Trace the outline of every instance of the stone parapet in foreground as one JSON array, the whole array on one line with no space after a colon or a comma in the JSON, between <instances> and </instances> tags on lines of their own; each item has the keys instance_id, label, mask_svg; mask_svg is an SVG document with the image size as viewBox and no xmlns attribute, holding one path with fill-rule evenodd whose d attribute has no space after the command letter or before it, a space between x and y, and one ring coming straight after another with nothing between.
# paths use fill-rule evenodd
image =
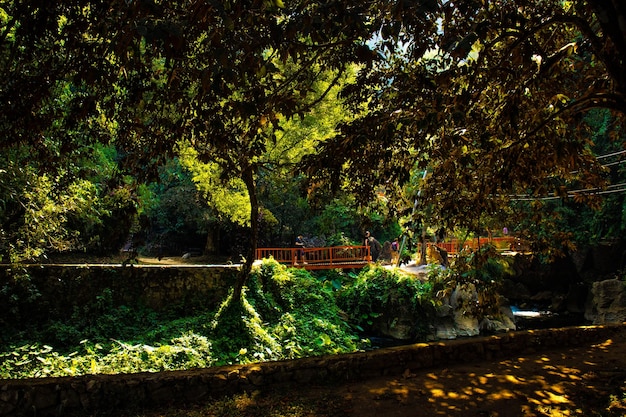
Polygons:
<instances>
[{"instance_id":1,"label":"stone parapet in foreground","mask_svg":"<svg viewBox=\"0 0 626 417\"><path fill-rule=\"evenodd\" d=\"M217 367L195 370L113 375L91 375L71 377L13 380L0 380L0 416L57 416L80 413L138 407L154 407L179 404L188 404L214 397L255 390L274 384L304 384L366 379L386 375L399 375L407 370L414 371L422 369L441 367L456 363L500 359L547 350L579 346L609 339L625 331L625 324L522 331L458 340L416 344L349 354L307 358L297 360Z\"/></svg>"}]
</instances>

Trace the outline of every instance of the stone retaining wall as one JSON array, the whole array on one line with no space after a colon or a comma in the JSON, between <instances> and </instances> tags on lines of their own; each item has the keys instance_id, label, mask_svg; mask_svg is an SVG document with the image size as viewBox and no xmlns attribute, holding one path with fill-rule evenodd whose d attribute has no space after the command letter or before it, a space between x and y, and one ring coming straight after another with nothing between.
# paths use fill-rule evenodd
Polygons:
<instances>
[{"instance_id":1,"label":"stone retaining wall","mask_svg":"<svg viewBox=\"0 0 626 417\"><path fill-rule=\"evenodd\" d=\"M75 314L75 309L94 303L106 292L112 306L129 305L142 305L156 311L176 307L183 311L190 311L197 307L218 306L235 282L239 266L235 265L204 265L174 266L145 265L133 266L109 265L86 265L24 265L18 266L0 265L0 303L3 307L0 311L0 322L41 323L50 320L63 320Z\"/></svg>"},{"instance_id":2,"label":"stone retaining wall","mask_svg":"<svg viewBox=\"0 0 626 417\"><path fill-rule=\"evenodd\" d=\"M506 333L493 336L432 343L424 343L357 353L235 366L228 366L186 371L116 375L92 375L72 377L16 380L0 380L0 415L9 417L18 416L53 416L136 407L153 407L191 403L213 397L260 389L272 384L303 384L365 379L385 375L401 375L404 371L446 366L453 363L500 359L552 349L579 346L609 339L626 328L626 324L601 326L575 327Z\"/></svg>"}]
</instances>

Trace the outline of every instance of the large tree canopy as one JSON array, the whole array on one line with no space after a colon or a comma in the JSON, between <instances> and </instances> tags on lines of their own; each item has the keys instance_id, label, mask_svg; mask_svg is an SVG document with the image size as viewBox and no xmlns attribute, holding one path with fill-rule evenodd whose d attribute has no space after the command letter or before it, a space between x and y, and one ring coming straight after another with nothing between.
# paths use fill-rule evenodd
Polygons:
<instances>
[{"instance_id":1,"label":"large tree canopy","mask_svg":"<svg viewBox=\"0 0 626 417\"><path fill-rule=\"evenodd\" d=\"M2 57L0 95L3 111L0 118L2 148L21 142L50 151L54 139L63 155L85 139L74 141L70 134L81 127L89 130L92 140L114 140L132 166L150 166L169 153L180 138L193 139L200 151L210 156L218 156L227 164L238 166L240 155L260 151L263 135L269 134L265 127L276 123L278 118L305 113L315 77L324 69L342 69L348 62L370 60L369 49L363 45L369 34L366 23L367 3L346 6L339 2L226 1L163 2L143 1L75 1L58 2L7 2L2 5L0 43ZM275 65L276 60L291 64L292 70L287 74ZM60 92L67 89L65 103L59 103Z\"/></svg>"},{"instance_id":2,"label":"large tree canopy","mask_svg":"<svg viewBox=\"0 0 626 417\"><path fill-rule=\"evenodd\" d=\"M119 166L138 177L154 177L158 166L173 153L181 139L191 144L201 159L218 165L225 176L242 179L251 198L252 249L256 243L257 218L256 185L261 157L275 140L281 120L303 115L326 96L348 65L359 64L359 76L343 93L358 119L343 126L340 134L307 163L318 180L331 178L336 184L347 184L365 200L380 186L396 189L410 179L416 168L428 171L420 195L432 203L432 216L440 223L454 223L475 227L475 219L497 210L514 195L565 194L570 183L581 189L603 185L603 171L589 150L588 133L581 117L591 108L602 107L623 115L625 107L626 6L616 0L477 1L473 0L446 1L230 0L159 1L97 0L3 2L0 9L0 148L6 156L15 151L40 162L32 168L52 173L88 151L93 142L115 145ZM316 81L335 73L326 90L318 90ZM14 217L19 217L20 203L15 203Z\"/></svg>"},{"instance_id":3,"label":"large tree canopy","mask_svg":"<svg viewBox=\"0 0 626 417\"><path fill-rule=\"evenodd\" d=\"M583 122L583 116L592 108L601 107L609 109L622 117L626 112L626 28L622 25L626 16L626 5L617 1L462 1L451 2L393 2L380 27L378 46L387 59L360 74L359 83L345 93L359 112L364 102L368 111L353 123L345 125L336 140L325 144L324 158L309 162L316 172L322 167L325 176L340 184L344 178L352 178L349 184L363 199L369 199L376 187L406 182L412 169L427 170L429 174L422 185L421 198L431 203L431 221L451 225L464 225L477 230L480 214L496 212L514 196L542 197L548 195L566 196L568 186L583 190L604 185L603 169L590 151L589 128ZM620 131L615 125L613 129L616 138Z\"/></svg>"},{"instance_id":4,"label":"large tree canopy","mask_svg":"<svg viewBox=\"0 0 626 417\"><path fill-rule=\"evenodd\" d=\"M108 2L75 0L59 2L6 2L1 9L0 53L3 58L0 98L4 111L0 112L0 150L22 145L32 147L36 159L49 162L47 169L56 169L59 161L93 141L113 143L118 150L120 166L139 177L155 177L157 170L182 139L191 144L201 160L218 164L224 176L243 180L250 199L251 238L244 277L252 263L258 230L258 208L256 184L260 158L275 139L280 120L304 114L327 94L342 75L342 69L353 63L368 64L374 56L365 44L370 35L368 3L318 2L300 1L284 3L280 0L225 1L116 1ZM324 92L316 89L319 76L327 77L329 70L337 75Z\"/></svg>"}]
</instances>

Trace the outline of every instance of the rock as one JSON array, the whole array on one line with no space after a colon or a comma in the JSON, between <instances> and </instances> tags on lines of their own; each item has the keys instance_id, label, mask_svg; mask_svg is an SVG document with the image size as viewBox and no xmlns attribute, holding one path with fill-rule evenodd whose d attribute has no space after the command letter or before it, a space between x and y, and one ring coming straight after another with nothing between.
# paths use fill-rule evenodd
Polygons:
<instances>
[{"instance_id":1,"label":"rock","mask_svg":"<svg viewBox=\"0 0 626 417\"><path fill-rule=\"evenodd\" d=\"M436 307L435 309L437 317L451 317L453 313L454 310L452 306L448 303L445 302L441 305Z\"/></svg>"},{"instance_id":2,"label":"rock","mask_svg":"<svg viewBox=\"0 0 626 417\"><path fill-rule=\"evenodd\" d=\"M433 333L435 340L448 340L457 339L458 335L454 321L450 318L446 320L444 319L437 320L434 326Z\"/></svg>"},{"instance_id":3,"label":"rock","mask_svg":"<svg viewBox=\"0 0 626 417\"><path fill-rule=\"evenodd\" d=\"M480 332L479 322L477 317L472 315L464 314L461 311L457 310L454 315L455 326L457 331L457 336L478 336Z\"/></svg>"},{"instance_id":4,"label":"rock","mask_svg":"<svg viewBox=\"0 0 626 417\"><path fill-rule=\"evenodd\" d=\"M450 297L450 304L454 310L453 315L454 321L458 336L475 336L480 333L479 322L475 312L479 301L478 293L474 284L460 284L455 288Z\"/></svg>"},{"instance_id":5,"label":"rock","mask_svg":"<svg viewBox=\"0 0 626 417\"><path fill-rule=\"evenodd\" d=\"M518 330L514 320L514 316L512 311L510 307L506 306L501 306L497 315L484 317L480 323L479 327L481 332L490 333L494 333L511 331Z\"/></svg>"},{"instance_id":6,"label":"rock","mask_svg":"<svg viewBox=\"0 0 626 417\"><path fill-rule=\"evenodd\" d=\"M591 288L589 300L586 307L585 314L585 319L590 321L595 325L602 324L626 322L626 282L616 279L611 279L593 283Z\"/></svg>"},{"instance_id":7,"label":"rock","mask_svg":"<svg viewBox=\"0 0 626 417\"><path fill-rule=\"evenodd\" d=\"M389 241L385 241L382 247L382 250L380 255L379 256L378 260L388 263L391 261L391 244Z\"/></svg>"},{"instance_id":8,"label":"rock","mask_svg":"<svg viewBox=\"0 0 626 417\"><path fill-rule=\"evenodd\" d=\"M450 296L450 304L455 310L462 309L473 309L478 302L478 294L475 285L470 283L471 284L459 284L454 290Z\"/></svg>"}]
</instances>

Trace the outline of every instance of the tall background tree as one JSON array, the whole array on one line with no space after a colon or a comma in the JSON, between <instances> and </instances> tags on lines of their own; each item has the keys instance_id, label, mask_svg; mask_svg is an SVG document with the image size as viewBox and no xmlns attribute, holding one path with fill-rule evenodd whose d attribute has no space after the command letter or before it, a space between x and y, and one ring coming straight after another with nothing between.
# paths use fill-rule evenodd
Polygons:
<instances>
[{"instance_id":1,"label":"tall background tree","mask_svg":"<svg viewBox=\"0 0 626 417\"><path fill-rule=\"evenodd\" d=\"M114 144L120 169L141 180L157 177L157 168L173 155L180 140L188 141L203 161L217 163L224 178L240 178L246 186L250 200L250 242L244 255L247 261L235 293L239 292L251 265L258 236L258 205L256 186L260 158L275 139L280 120L303 115L331 89L334 80L324 92L316 91L314 85L320 75L335 71L337 81L346 65L355 62L369 62L373 56L365 44L371 32L367 20L369 3L315 2L301 1L284 3L279 0L255 0L251 1L138 2L116 1L106 3L78 1L43 3L37 2L7 2L2 5L1 53L4 65L0 70L5 77L0 88L3 110L0 120L2 150L22 145L34 150L34 157L47 163L42 170L56 170L63 159L95 142ZM63 103L58 102L63 91Z\"/></svg>"}]
</instances>

